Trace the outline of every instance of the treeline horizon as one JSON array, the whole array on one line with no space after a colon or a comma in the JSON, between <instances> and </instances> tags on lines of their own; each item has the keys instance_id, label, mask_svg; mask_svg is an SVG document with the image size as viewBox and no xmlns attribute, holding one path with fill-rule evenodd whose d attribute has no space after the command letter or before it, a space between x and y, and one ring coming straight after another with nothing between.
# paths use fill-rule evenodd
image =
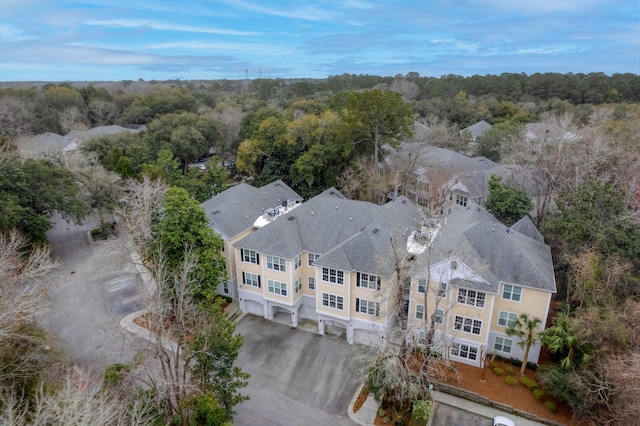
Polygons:
<instances>
[{"instance_id":1,"label":"treeline horizon","mask_svg":"<svg viewBox=\"0 0 640 426\"><path fill-rule=\"evenodd\" d=\"M106 80L58 81L10 81L0 82L0 90L18 90L41 89L51 85L69 85L75 89L89 86L111 88L122 91L144 92L154 85L191 88L208 84L213 89L235 92L244 90L249 86L260 86L263 97L273 94L276 89L284 90L294 96L307 97L319 93L349 91L370 89L380 85L389 85L398 80L403 80L415 83L420 91L415 100L437 97L452 97L461 91L474 97L492 96L500 100L519 101L517 102L547 100L555 98L576 104L591 104L633 102L640 102L640 75L631 73L616 73L609 75L602 72L580 73L507 73L466 76L449 74L438 77L424 76L412 71L404 75L384 76L345 73L324 78L191 79L143 80L145 79L110 81Z\"/></svg>"}]
</instances>

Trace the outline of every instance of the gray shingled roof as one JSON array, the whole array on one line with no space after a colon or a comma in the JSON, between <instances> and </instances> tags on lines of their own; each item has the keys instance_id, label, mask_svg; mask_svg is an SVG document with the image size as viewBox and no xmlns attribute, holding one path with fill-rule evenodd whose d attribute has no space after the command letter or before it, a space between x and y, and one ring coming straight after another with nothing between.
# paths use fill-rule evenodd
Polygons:
<instances>
[{"instance_id":1,"label":"gray shingled roof","mask_svg":"<svg viewBox=\"0 0 640 426\"><path fill-rule=\"evenodd\" d=\"M487 197L489 193L488 186L488 182L491 175L495 174L503 177L503 181L510 178L512 174L507 168L485 157L475 157L471 158L457 152L447 149L430 146L426 146L419 151L417 159L417 164L419 168L416 173L419 175L433 171L444 171L451 176L456 176L461 184L466 188L466 191L459 190L456 192L463 192L472 198L479 197Z\"/></svg>"},{"instance_id":2,"label":"gray shingled roof","mask_svg":"<svg viewBox=\"0 0 640 426\"><path fill-rule=\"evenodd\" d=\"M263 214L265 210L279 206L283 200L302 200L300 196L282 181L278 180L259 188L243 183L227 189L201 204L205 211L211 227L225 239L229 239L252 227L257 218Z\"/></svg>"},{"instance_id":3,"label":"gray shingled roof","mask_svg":"<svg viewBox=\"0 0 640 426\"><path fill-rule=\"evenodd\" d=\"M478 122L461 130L460 133L469 132L474 140L492 127L489 123L484 120Z\"/></svg>"},{"instance_id":4,"label":"gray shingled roof","mask_svg":"<svg viewBox=\"0 0 640 426\"><path fill-rule=\"evenodd\" d=\"M381 206L366 202L345 199L336 189L332 188L327 190L275 221L239 241L235 246L259 251L266 254L288 258L292 258L304 251L323 255L315 261L317 265L325 266L348 271L359 271L389 276L393 269L386 260L392 259L391 235L402 242L398 243L404 248L406 244L407 231L413 230L420 219L420 211L405 197L400 197L394 201Z\"/></svg>"},{"instance_id":5,"label":"gray shingled roof","mask_svg":"<svg viewBox=\"0 0 640 426\"><path fill-rule=\"evenodd\" d=\"M418 256L410 274L415 274L432 264L453 257L463 262L477 272L496 292L500 281L555 292L556 286L550 247L539 240L518 231L526 226L524 221L519 227L507 228L481 207L455 211L446 217L446 223L443 222L434 242L433 250L431 255L426 252Z\"/></svg>"}]
</instances>

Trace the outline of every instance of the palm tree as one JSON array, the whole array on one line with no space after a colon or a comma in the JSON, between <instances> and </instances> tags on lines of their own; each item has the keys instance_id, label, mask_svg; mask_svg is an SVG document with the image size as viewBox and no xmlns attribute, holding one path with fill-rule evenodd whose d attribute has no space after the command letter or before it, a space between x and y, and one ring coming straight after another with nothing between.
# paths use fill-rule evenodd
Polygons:
<instances>
[{"instance_id":1,"label":"palm tree","mask_svg":"<svg viewBox=\"0 0 640 426\"><path fill-rule=\"evenodd\" d=\"M505 332L510 336L514 336L520 339L519 346L525 349L525 351L520 372L521 376L525 374L526 366L528 359L528 357L531 346L540 341L542 336L541 330L538 330L538 325L541 325L542 320L536 317L531 317L526 313L521 313L513 326L508 328Z\"/></svg>"},{"instance_id":2,"label":"palm tree","mask_svg":"<svg viewBox=\"0 0 640 426\"><path fill-rule=\"evenodd\" d=\"M589 348L589 342L584 339L576 328L571 322L568 314L565 311L554 318L553 325L542 333L542 340L552 353L562 355L563 357L560 362L561 368L565 370L587 363L590 359Z\"/></svg>"}]
</instances>

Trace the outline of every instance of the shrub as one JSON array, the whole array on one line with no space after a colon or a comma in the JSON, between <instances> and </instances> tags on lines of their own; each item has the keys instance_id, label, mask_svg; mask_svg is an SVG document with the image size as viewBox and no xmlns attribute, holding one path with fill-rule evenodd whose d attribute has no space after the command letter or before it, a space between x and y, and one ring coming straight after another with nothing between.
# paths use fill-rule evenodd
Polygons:
<instances>
[{"instance_id":1,"label":"shrub","mask_svg":"<svg viewBox=\"0 0 640 426\"><path fill-rule=\"evenodd\" d=\"M420 400L422 401L417 401L413 403L412 419L414 418L418 420L423 425L427 423L429 419L431 413L432 407L432 401L426 400Z\"/></svg>"},{"instance_id":2,"label":"shrub","mask_svg":"<svg viewBox=\"0 0 640 426\"><path fill-rule=\"evenodd\" d=\"M525 386L531 390L538 388L538 382L536 382L536 381L523 376L523 377L520 378L520 382Z\"/></svg>"},{"instance_id":3,"label":"shrub","mask_svg":"<svg viewBox=\"0 0 640 426\"><path fill-rule=\"evenodd\" d=\"M557 407L556 404L550 401L546 401L544 404L545 408L550 412L555 412Z\"/></svg>"},{"instance_id":4,"label":"shrub","mask_svg":"<svg viewBox=\"0 0 640 426\"><path fill-rule=\"evenodd\" d=\"M544 392L542 389L536 388L537 389L533 389L533 393L534 397L538 400L542 399L543 395L544 397Z\"/></svg>"},{"instance_id":5,"label":"shrub","mask_svg":"<svg viewBox=\"0 0 640 426\"><path fill-rule=\"evenodd\" d=\"M497 364L494 362L490 362L488 366L493 369L493 368L497 367Z\"/></svg>"},{"instance_id":6,"label":"shrub","mask_svg":"<svg viewBox=\"0 0 640 426\"><path fill-rule=\"evenodd\" d=\"M120 381L124 374L130 371L130 366L125 364L119 363L109 365L105 370L104 375L104 380L106 384L112 385L116 384Z\"/></svg>"},{"instance_id":7,"label":"shrub","mask_svg":"<svg viewBox=\"0 0 640 426\"><path fill-rule=\"evenodd\" d=\"M516 382L515 378L511 375L509 375L505 377L505 381L507 385L514 385Z\"/></svg>"},{"instance_id":8,"label":"shrub","mask_svg":"<svg viewBox=\"0 0 640 426\"><path fill-rule=\"evenodd\" d=\"M522 365L522 361L516 358L511 358L509 361L512 365L516 367L520 367Z\"/></svg>"},{"instance_id":9,"label":"shrub","mask_svg":"<svg viewBox=\"0 0 640 426\"><path fill-rule=\"evenodd\" d=\"M506 367L506 372L510 375L512 375L514 371L513 365L512 367L511 365Z\"/></svg>"},{"instance_id":10,"label":"shrub","mask_svg":"<svg viewBox=\"0 0 640 426\"><path fill-rule=\"evenodd\" d=\"M532 370L532 371L536 371L538 367L538 364L531 362L527 362L526 368Z\"/></svg>"},{"instance_id":11,"label":"shrub","mask_svg":"<svg viewBox=\"0 0 640 426\"><path fill-rule=\"evenodd\" d=\"M493 368L493 370L497 376L502 376L504 374L504 370L501 368L496 366L496 367Z\"/></svg>"}]
</instances>

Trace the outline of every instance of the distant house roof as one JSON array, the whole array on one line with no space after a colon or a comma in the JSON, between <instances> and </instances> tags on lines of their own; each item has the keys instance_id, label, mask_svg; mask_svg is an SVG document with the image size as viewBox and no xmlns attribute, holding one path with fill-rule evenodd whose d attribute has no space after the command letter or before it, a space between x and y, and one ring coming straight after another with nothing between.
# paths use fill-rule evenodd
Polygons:
<instances>
[{"instance_id":1,"label":"distant house roof","mask_svg":"<svg viewBox=\"0 0 640 426\"><path fill-rule=\"evenodd\" d=\"M484 120L478 122L461 130L460 133L461 135L466 132L469 132L473 140L475 140L485 132L493 126Z\"/></svg>"},{"instance_id":2,"label":"distant house roof","mask_svg":"<svg viewBox=\"0 0 640 426\"><path fill-rule=\"evenodd\" d=\"M286 184L281 179L259 188L243 183L227 189L201 204L213 229L226 239L230 239L246 230L251 228L258 217L262 216L265 210L279 206L283 201L295 199L299 200L303 199Z\"/></svg>"},{"instance_id":3,"label":"distant house roof","mask_svg":"<svg viewBox=\"0 0 640 426\"><path fill-rule=\"evenodd\" d=\"M404 249L407 237L421 219L420 212L406 197L401 197L382 206L367 202L346 199L335 188L330 188L308 201L284 217L256 231L236 243L236 247L255 250L272 255L287 258L292 258L304 251L322 255L314 263L319 266L324 266L347 271L358 271L387 276L394 271L391 237Z\"/></svg>"},{"instance_id":4,"label":"distant house roof","mask_svg":"<svg viewBox=\"0 0 640 426\"><path fill-rule=\"evenodd\" d=\"M127 129L133 130L138 132L147 131L148 129L146 125L142 124L126 124L124 127Z\"/></svg>"},{"instance_id":5,"label":"distant house roof","mask_svg":"<svg viewBox=\"0 0 640 426\"><path fill-rule=\"evenodd\" d=\"M116 125L110 125L106 126L101 126L95 127L86 131L72 131L66 137L78 139L82 141L86 141L92 138L97 137L108 135L118 134L124 132L138 133L141 130L136 130Z\"/></svg>"},{"instance_id":6,"label":"distant house roof","mask_svg":"<svg viewBox=\"0 0 640 426\"><path fill-rule=\"evenodd\" d=\"M62 153L72 151L78 148L79 144L77 139L59 135L54 133L43 133L35 136L29 140L23 141L18 144L18 150L29 155L39 155L47 153L49 154L57 152Z\"/></svg>"},{"instance_id":7,"label":"distant house roof","mask_svg":"<svg viewBox=\"0 0 640 426\"><path fill-rule=\"evenodd\" d=\"M534 227L530 220L523 219L511 227L506 227L480 206L455 211L442 220L440 229L433 242L433 249L418 256L411 270L411 274L418 273L433 264L451 258L458 259L471 268L488 283L491 291L497 292L500 281L552 292L556 292L556 286L550 247L541 240L538 232L531 232Z\"/></svg>"},{"instance_id":8,"label":"distant house roof","mask_svg":"<svg viewBox=\"0 0 640 426\"><path fill-rule=\"evenodd\" d=\"M441 171L454 178L458 179L458 182L452 189L465 194L472 198L485 198L489 195L488 182L492 174L500 176L505 180L511 178L512 174L509 169L485 157L475 157L471 158L457 152L447 149L430 146L426 146L419 150L416 162L417 167L416 174L419 180L428 179L429 173Z\"/></svg>"}]
</instances>

